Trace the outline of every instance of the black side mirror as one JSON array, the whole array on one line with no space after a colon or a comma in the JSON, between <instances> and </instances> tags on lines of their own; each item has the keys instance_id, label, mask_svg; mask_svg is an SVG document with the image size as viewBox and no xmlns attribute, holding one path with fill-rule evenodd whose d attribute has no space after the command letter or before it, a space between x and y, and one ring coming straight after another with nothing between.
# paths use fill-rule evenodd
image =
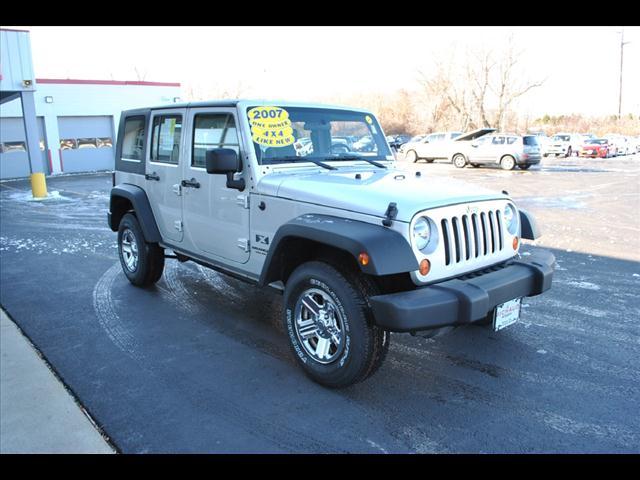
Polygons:
<instances>
[{"instance_id":1,"label":"black side mirror","mask_svg":"<svg viewBox=\"0 0 640 480\"><path fill-rule=\"evenodd\" d=\"M205 160L207 173L212 174L226 174L227 178L226 188L234 188L243 191L245 187L245 183L244 179L234 180L234 174L242 170L242 163L240 158L235 150L226 148L207 149Z\"/></svg>"}]
</instances>

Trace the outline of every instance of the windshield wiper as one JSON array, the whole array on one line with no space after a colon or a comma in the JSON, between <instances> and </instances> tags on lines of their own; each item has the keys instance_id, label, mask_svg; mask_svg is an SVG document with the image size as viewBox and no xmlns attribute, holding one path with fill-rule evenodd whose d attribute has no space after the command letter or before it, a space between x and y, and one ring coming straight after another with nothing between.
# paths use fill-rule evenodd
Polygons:
<instances>
[{"instance_id":1,"label":"windshield wiper","mask_svg":"<svg viewBox=\"0 0 640 480\"><path fill-rule=\"evenodd\" d=\"M279 162L279 161L286 162L297 161L310 162L329 170L337 170L337 168L323 162L319 160L314 159L310 157L290 156L283 156L281 157L277 157L266 159L272 162L274 161Z\"/></svg>"},{"instance_id":2,"label":"windshield wiper","mask_svg":"<svg viewBox=\"0 0 640 480\"><path fill-rule=\"evenodd\" d=\"M380 163L373 160L371 160L363 156L353 155L341 155L336 157L326 158L326 160L362 160L371 164L377 167L385 169L387 168L386 166Z\"/></svg>"}]
</instances>

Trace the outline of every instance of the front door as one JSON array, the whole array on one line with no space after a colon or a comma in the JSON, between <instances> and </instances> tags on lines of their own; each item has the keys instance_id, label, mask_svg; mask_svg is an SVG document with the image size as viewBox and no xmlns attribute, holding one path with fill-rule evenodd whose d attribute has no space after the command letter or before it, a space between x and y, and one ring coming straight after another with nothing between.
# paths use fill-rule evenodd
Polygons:
<instances>
[{"instance_id":1,"label":"front door","mask_svg":"<svg viewBox=\"0 0 640 480\"><path fill-rule=\"evenodd\" d=\"M472 142L469 154L469 162L474 163L483 163L491 160L494 149L493 141L493 137L485 136L477 139Z\"/></svg>"},{"instance_id":2,"label":"front door","mask_svg":"<svg viewBox=\"0 0 640 480\"><path fill-rule=\"evenodd\" d=\"M182 199L180 189L180 182L182 178L181 165L184 161L184 154L181 147L183 143L183 123L186 111L182 109L152 111L149 136L150 142L146 161L145 188L159 229L164 240L176 244L181 242L183 238L182 213Z\"/></svg>"},{"instance_id":3,"label":"front door","mask_svg":"<svg viewBox=\"0 0 640 480\"><path fill-rule=\"evenodd\" d=\"M198 108L190 109L188 114L189 146L182 169L184 179L187 183L182 189L185 232L184 249L191 252L209 257L213 254L221 259L244 264L249 258L249 215L248 190L241 191L226 187L226 174L208 174L205 167L206 149L225 148L234 149L245 163L235 108L218 108Z\"/></svg>"}]
</instances>

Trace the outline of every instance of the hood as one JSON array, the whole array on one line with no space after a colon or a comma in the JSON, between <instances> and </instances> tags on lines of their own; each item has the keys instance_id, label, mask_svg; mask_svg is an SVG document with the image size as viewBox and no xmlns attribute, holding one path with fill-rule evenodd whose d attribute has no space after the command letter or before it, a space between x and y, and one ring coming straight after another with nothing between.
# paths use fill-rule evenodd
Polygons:
<instances>
[{"instance_id":1,"label":"hood","mask_svg":"<svg viewBox=\"0 0 640 480\"><path fill-rule=\"evenodd\" d=\"M258 192L269 195L376 216L383 218L390 202L395 202L398 210L396 220L409 222L415 213L422 210L453 204L504 198L508 198L502 194L446 177L439 177L423 172L420 177L416 177L414 172L390 168L386 170L376 169L351 168L344 166L335 171L275 172L263 177L258 185ZM360 179L356 179L356 174L360 175Z\"/></svg>"}]
</instances>

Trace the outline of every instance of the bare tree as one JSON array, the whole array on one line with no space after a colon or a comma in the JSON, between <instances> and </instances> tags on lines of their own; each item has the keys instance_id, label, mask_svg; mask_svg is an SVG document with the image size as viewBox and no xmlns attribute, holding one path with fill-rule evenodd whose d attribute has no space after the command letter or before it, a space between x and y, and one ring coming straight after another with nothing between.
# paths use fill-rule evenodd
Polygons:
<instances>
[{"instance_id":1,"label":"bare tree","mask_svg":"<svg viewBox=\"0 0 640 480\"><path fill-rule=\"evenodd\" d=\"M522 50L518 51L514 46L512 37L510 36L507 47L498 65L498 74L496 80L491 87L492 92L497 96L497 106L495 118L493 123L496 128L504 129L504 122L506 113L516 99L520 98L531 90L543 85L546 79L530 81L524 80L525 76L517 68L519 60L523 52Z\"/></svg>"},{"instance_id":2,"label":"bare tree","mask_svg":"<svg viewBox=\"0 0 640 480\"><path fill-rule=\"evenodd\" d=\"M137 80L140 81L144 81L146 77L147 73L147 71L146 70L142 76L137 67L138 66L134 66L134 71L136 72Z\"/></svg>"},{"instance_id":3,"label":"bare tree","mask_svg":"<svg viewBox=\"0 0 640 480\"><path fill-rule=\"evenodd\" d=\"M424 92L430 97L430 106L434 128L450 127L455 126L463 130L487 127L504 128L507 113L515 101L533 89L542 85L545 80L525 80L527 75L519 69L519 61L523 52L516 50L510 37L504 52L500 54L494 50L484 47L467 49L461 62L457 61L454 50L446 60L437 61L435 70L429 75L419 71Z\"/></svg>"}]
</instances>

